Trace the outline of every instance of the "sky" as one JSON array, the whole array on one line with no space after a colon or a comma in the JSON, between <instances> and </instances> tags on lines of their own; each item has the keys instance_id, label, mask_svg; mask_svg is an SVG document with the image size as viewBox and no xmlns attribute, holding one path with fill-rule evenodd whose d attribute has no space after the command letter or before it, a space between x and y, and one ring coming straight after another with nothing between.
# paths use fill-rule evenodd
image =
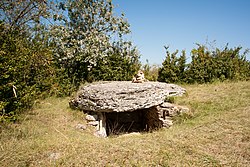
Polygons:
<instances>
[{"instance_id":1,"label":"sky","mask_svg":"<svg viewBox=\"0 0 250 167\"><path fill-rule=\"evenodd\" d=\"M132 32L127 39L132 41L139 50L142 63L146 63L146 59L151 64L161 64L165 58L165 51L164 46L169 46L169 51L172 52L178 49L180 54L180 50L185 50L189 62L190 60L190 51L197 46L196 43L203 44L209 43L218 48L223 48L228 43L231 48L242 46L244 50L248 48L250 49L250 0L112 0L116 8L115 11L117 14L124 12L127 19L131 27ZM250 61L250 52L246 57Z\"/></svg>"}]
</instances>

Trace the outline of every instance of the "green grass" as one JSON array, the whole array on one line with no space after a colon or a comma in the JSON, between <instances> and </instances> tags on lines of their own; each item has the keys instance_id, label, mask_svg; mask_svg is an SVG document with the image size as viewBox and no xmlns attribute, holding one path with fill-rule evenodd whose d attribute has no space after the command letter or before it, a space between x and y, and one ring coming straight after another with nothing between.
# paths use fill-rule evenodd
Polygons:
<instances>
[{"instance_id":1,"label":"green grass","mask_svg":"<svg viewBox=\"0 0 250 167\"><path fill-rule=\"evenodd\" d=\"M226 83L220 83L204 85L190 85L184 86L187 90L187 95L181 98L175 98L176 103L190 107L192 114L176 118L176 123L171 129L164 129L150 133L145 133L138 135L134 135L104 138L98 138L92 135L93 129L81 130L74 128L79 123L85 124L84 115L80 112L69 109L68 104L68 98L49 98L38 103L34 109L21 116L23 117L18 123L1 125L0 130L0 166L233 166L250 166L250 81L246 82Z\"/></svg>"}]
</instances>

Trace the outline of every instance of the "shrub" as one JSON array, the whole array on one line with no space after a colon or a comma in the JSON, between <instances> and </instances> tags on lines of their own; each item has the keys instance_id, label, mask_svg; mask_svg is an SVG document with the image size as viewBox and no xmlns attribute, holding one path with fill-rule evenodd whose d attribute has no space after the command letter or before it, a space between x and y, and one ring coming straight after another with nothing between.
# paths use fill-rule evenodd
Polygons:
<instances>
[{"instance_id":1,"label":"shrub","mask_svg":"<svg viewBox=\"0 0 250 167\"><path fill-rule=\"evenodd\" d=\"M18 32L4 33L4 24L1 24L0 29L1 29L0 38L0 75L4 77L0 77L0 114L10 115L14 115L19 112L23 109L28 108L32 106L34 100L39 97L48 93L43 92L48 92L52 86L53 82L53 76L55 75L55 71L52 65L52 55L49 49L45 47L39 42L33 42L28 40L22 36L20 36Z\"/></svg>"},{"instance_id":2,"label":"shrub","mask_svg":"<svg viewBox=\"0 0 250 167\"><path fill-rule=\"evenodd\" d=\"M192 60L189 64L185 64L185 51L182 51L182 55L178 58L177 57L178 49L175 53L171 53L167 50L167 54L166 58L162 64L162 66L159 71L158 81L167 82L172 82L201 83L206 83L213 82L219 80L219 81L230 80L248 80L250 76L250 62L245 58L248 53L248 49L241 53L242 47L230 48L226 44L225 48L221 49L216 48L215 50L210 50L204 45L197 44L199 46L191 51L191 56Z\"/></svg>"},{"instance_id":3,"label":"shrub","mask_svg":"<svg viewBox=\"0 0 250 167\"><path fill-rule=\"evenodd\" d=\"M168 50L168 47L165 47L166 51L166 58L162 64L162 66L163 67L159 68L158 81L163 82L168 82L166 83L175 82L183 82L185 78L185 71L186 63L185 65L186 59L185 51L182 51L182 53L179 58L178 56L177 58L178 51L177 49L174 53L170 53Z\"/></svg>"}]
</instances>

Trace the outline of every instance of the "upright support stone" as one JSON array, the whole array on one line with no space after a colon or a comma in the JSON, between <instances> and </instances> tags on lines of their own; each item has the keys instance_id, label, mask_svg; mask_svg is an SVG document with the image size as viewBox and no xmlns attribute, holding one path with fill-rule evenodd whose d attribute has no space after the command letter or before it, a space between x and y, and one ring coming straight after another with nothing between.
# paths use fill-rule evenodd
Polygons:
<instances>
[{"instance_id":1,"label":"upright support stone","mask_svg":"<svg viewBox=\"0 0 250 167\"><path fill-rule=\"evenodd\" d=\"M107 137L106 126L106 118L105 113L98 113L99 121L99 125L96 133L95 134L96 136L101 137Z\"/></svg>"}]
</instances>

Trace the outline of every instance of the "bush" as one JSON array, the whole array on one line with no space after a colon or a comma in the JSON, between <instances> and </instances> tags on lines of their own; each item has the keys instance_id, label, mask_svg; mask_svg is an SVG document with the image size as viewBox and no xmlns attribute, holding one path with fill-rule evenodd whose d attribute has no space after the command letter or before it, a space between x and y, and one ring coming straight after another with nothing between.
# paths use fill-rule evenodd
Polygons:
<instances>
[{"instance_id":1,"label":"bush","mask_svg":"<svg viewBox=\"0 0 250 167\"><path fill-rule=\"evenodd\" d=\"M119 48L114 48L114 52L112 53L103 60L98 61L97 66L93 68L91 72L90 71L91 80L89 81L97 81L101 80L108 81L117 81L132 80L133 75L137 72L140 66L138 53L136 52L136 48L135 48L130 52L130 56L126 55L125 56L123 55L119 52Z\"/></svg>"},{"instance_id":2,"label":"bush","mask_svg":"<svg viewBox=\"0 0 250 167\"><path fill-rule=\"evenodd\" d=\"M158 81L163 82L168 82L166 83L175 82L173 83L179 82L183 82L185 79L185 71L186 63L185 65L186 59L186 55L184 49L179 57L177 57L178 51L177 49L174 53L170 53L168 50L168 47L165 47L166 51L166 58L162 64L162 66L163 67L159 68L158 79Z\"/></svg>"},{"instance_id":3,"label":"bush","mask_svg":"<svg viewBox=\"0 0 250 167\"><path fill-rule=\"evenodd\" d=\"M15 119L14 115L20 112L24 109L31 107L35 99L42 96L47 95L53 84L54 79L55 71L52 64L52 55L49 49L39 42L33 42L22 36L17 32L3 33L5 27L2 23L0 26L0 30L2 33L0 33L0 75L2 76L0 79L0 115L5 115L12 119Z\"/></svg>"},{"instance_id":4,"label":"bush","mask_svg":"<svg viewBox=\"0 0 250 167\"><path fill-rule=\"evenodd\" d=\"M187 83L207 83L212 82L216 80L222 81L227 80L247 80L249 77L250 62L246 60L246 55L248 52L248 50L244 51L244 53L240 55L241 47L231 48L230 49L226 46L225 48L221 50L217 48L213 51L208 50L204 45L198 45L198 49L193 49L191 53L192 57L192 62L188 66L186 71L187 77Z\"/></svg>"},{"instance_id":5,"label":"bush","mask_svg":"<svg viewBox=\"0 0 250 167\"><path fill-rule=\"evenodd\" d=\"M177 83L175 82L198 83L208 83L216 81L233 80L248 80L250 77L250 62L246 58L247 53L248 55L248 50L246 50L241 54L242 47L230 48L229 50L228 45L223 49L221 50L217 48L211 51L206 46L197 44L198 48L191 50L191 56L192 60L189 64L185 64L185 51L183 51L181 57L177 58L178 51L171 53L168 50L166 58L162 64L162 68L160 68L159 73L158 81L165 82L172 82Z\"/></svg>"},{"instance_id":6,"label":"bush","mask_svg":"<svg viewBox=\"0 0 250 167\"><path fill-rule=\"evenodd\" d=\"M15 120L17 114L26 109L31 107L36 99L52 95L58 95L60 96L69 95L78 88L81 82L89 82L101 80L130 80L139 67L139 55L136 48L132 46L132 42L123 40L123 36L130 32L128 23L123 14L119 17L114 15L114 6L111 1L102 0L94 1L63 1L56 5L55 2L35 1L16 1L3 1L0 6L0 14L1 12L0 24L0 117L1 121L7 118L10 120ZM50 26L48 22L56 24Z\"/></svg>"}]
</instances>

